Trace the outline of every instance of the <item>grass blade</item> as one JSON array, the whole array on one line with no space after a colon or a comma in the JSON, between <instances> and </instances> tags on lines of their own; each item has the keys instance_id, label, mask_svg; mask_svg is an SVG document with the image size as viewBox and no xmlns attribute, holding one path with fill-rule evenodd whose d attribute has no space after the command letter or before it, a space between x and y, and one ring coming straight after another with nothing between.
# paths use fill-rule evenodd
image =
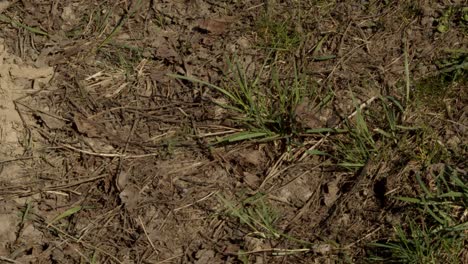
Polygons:
<instances>
[{"instance_id":1,"label":"grass blade","mask_svg":"<svg viewBox=\"0 0 468 264\"><path fill-rule=\"evenodd\" d=\"M244 132L241 132L234 135L223 138L218 142L224 142L226 141L231 143L250 139L261 138L266 136L270 134L266 132L253 132L248 131Z\"/></svg>"},{"instance_id":2,"label":"grass blade","mask_svg":"<svg viewBox=\"0 0 468 264\"><path fill-rule=\"evenodd\" d=\"M308 153L306 154L313 155L329 156L331 156L331 155L325 152L318 150L312 149L314 150L310 150L306 151Z\"/></svg>"},{"instance_id":3,"label":"grass blade","mask_svg":"<svg viewBox=\"0 0 468 264\"><path fill-rule=\"evenodd\" d=\"M75 214L83 209L83 207L81 206L76 206L67 210L53 219L48 225L49 226L58 221L74 214Z\"/></svg>"},{"instance_id":4,"label":"grass blade","mask_svg":"<svg viewBox=\"0 0 468 264\"><path fill-rule=\"evenodd\" d=\"M23 28L31 32L39 35L48 36L48 33L37 28L31 27L23 24L19 22L9 18L8 17L4 15L0 15L0 21L13 24L13 25L18 27Z\"/></svg>"},{"instance_id":5,"label":"grass blade","mask_svg":"<svg viewBox=\"0 0 468 264\"><path fill-rule=\"evenodd\" d=\"M194 78L186 76L175 74L168 74L169 77L180 79L192 82L201 84L213 89L214 89L227 97L231 100L231 102L241 105L244 108L248 108L240 99L233 94L224 89L220 87L204 81Z\"/></svg>"}]
</instances>

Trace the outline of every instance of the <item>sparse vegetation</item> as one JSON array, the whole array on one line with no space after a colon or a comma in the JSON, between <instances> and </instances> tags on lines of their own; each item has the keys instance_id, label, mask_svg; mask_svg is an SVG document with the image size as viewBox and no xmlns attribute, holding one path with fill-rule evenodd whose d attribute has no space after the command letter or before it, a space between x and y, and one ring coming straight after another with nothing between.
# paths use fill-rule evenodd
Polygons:
<instances>
[{"instance_id":1,"label":"sparse vegetation","mask_svg":"<svg viewBox=\"0 0 468 264\"><path fill-rule=\"evenodd\" d=\"M250 76L242 66L237 62L228 61L229 69L227 80L223 81L222 87L215 85L190 77L178 75L173 76L180 79L186 80L206 86L220 93L224 98L226 103L216 103L220 106L232 112L228 118L230 118L246 131L244 131L219 139L218 142L235 142L247 140L260 140L264 141L289 138L294 136L301 132L295 118L294 111L307 93L309 88L305 80L300 78L300 74L296 68L294 68L292 80L281 80L279 75L278 68L274 65L267 65L268 58L254 76Z\"/></svg>"},{"instance_id":2,"label":"sparse vegetation","mask_svg":"<svg viewBox=\"0 0 468 264\"><path fill-rule=\"evenodd\" d=\"M408 1L181 1L37 1L10 1L0 4L0 231L0 260L12 263L325 263L468 263L468 229L467 118L468 55L466 41L468 6Z\"/></svg>"},{"instance_id":3,"label":"sparse vegetation","mask_svg":"<svg viewBox=\"0 0 468 264\"><path fill-rule=\"evenodd\" d=\"M264 238L271 238L276 239L280 237L280 233L275 226L279 216L265 201L265 197L261 195L246 198L239 206L233 201L221 196L218 197L229 215L239 220L240 224L247 226L250 230L247 234Z\"/></svg>"},{"instance_id":4,"label":"sparse vegetation","mask_svg":"<svg viewBox=\"0 0 468 264\"><path fill-rule=\"evenodd\" d=\"M468 225L467 217L468 199L468 190L466 180L459 177L459 172L448 166L442 165L439 172L425 171L429 185L424 182L419 172L415 175L422 190L418 197L396 197L396 199L412 204L417 211L412 215L405 216L403 223L395 226L395 236L384 242L371 244L386 251L379 253L380 257L372 258L380 261L404 263L439 263L443 262L452 263L463 263L460 256L466 246Z\"/></svg>"},{"instance_id":5,"label":"sparse vegetation","mask_svg":"<svg viewBox=\"0 0 468 264\"><path fill-rule=\"evenodd\" d=\"M290 19L284 20L280 20L268 15L263 15L258 23L258 29L259 35L261 39L260 43L260 47L264 48L270 51L284 52L287 51L295 51L299 46L302 40L300 34L294 28L292 23Z\"/></svg>"}]
</instances>

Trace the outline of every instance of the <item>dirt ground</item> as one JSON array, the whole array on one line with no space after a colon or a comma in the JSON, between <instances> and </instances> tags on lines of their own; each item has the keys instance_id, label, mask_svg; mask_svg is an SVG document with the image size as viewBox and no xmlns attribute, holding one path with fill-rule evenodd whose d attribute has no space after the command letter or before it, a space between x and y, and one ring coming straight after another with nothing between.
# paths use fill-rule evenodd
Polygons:
<instances>
[{"instance_id":1,"label":"dirt ground","mask_svg":"<svg viewBox=\"0 0 468 264\"><path fill-rule=\"evenodd\" d=\"M465 174L468 109L465 83L443 92L426 91L418 86L445 69L436 62L448 57L448 50L468 50L467 23L456 15L443 24L448 9L463 6L463 1L246 1L185 0L97 1L93 0L37 1L6 0L0 5L0 262L15 263L361 263L369 256L368 243L385 240L404 217L417 213L389 196L413 196L418 190L417 181L411 175L424 170L438 171L442 163L449 163ZM214 144L219 139L248 129L233 118L221 91L173 75L190 76L214 85L222 85L229 75L228 58L235 59L245 70L245 78L255 79L267 61L277 65L281 83L293 79L296 70L309 81L310 93L294 110L297 125L309 129L338 127L355 113L357 104L370 114L371 133L380 131L384 117L376 114L382 107L377 98L383 96L404 100L406 73L411 75L414 104L420 103L418 110L401 118L406 126L427 126L436 131L430 142L419 142L417 132L390 143L375 136L371 137L380 150L355 169L338 166L346 160L337 153L332 159L318 151L339 153L337 142L347 143L351 139L341 135L299 133L293 140L235 140ZM425 149L439 142L448 148L451 157L439 162L425 162L435 151ZM437 119L440 113L450 116L450 123ZM327 101L326 106L318 110L317 103Z\"/></svg>"}]
</instances>

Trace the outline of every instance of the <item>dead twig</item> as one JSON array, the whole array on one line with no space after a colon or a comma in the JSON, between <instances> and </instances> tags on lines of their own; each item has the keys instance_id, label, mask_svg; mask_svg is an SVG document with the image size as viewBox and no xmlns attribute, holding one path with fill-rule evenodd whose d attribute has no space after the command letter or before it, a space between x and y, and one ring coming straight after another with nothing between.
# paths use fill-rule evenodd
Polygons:
<instances>
[{"instance_id":1,"label":"dead twig","mask_svg":"<svg viewBox=\"0 0 468 264\"><path fill-rule=\"evenodd\" d=\"M27 157L23 157L11 159L4 160L0 160L0 164L12 162L23 160L27 160L35 158L31 156Z\"/></svg>"},{"instance_id":2,"label":"dead twig","mask_svg":"<svg viewBox=\"0 0 468 264\"><path fill-rule=\"evenodd\" d=\"M151 239L150 238L143 222L140 216L138 216L138 217L140 224L141 225L145 235L151 246L155 252L159 252L158 251L155 246Z\"/></svg>"},{"instance_id":3,"label":"dead twig","mask_svg":"<svg viewBox=\"0 0 468 264\"><path fill-rule=\"evenodd\" d=\"M152 153L137 155L130 155L119 153L100 153L79 149L67 144L63 144L59 147L63 148L79 152L85 154L96 156L105 157L110 157L129 158L142 158L156 156L160 155L160 153Z\"/></svg>"}]
</instances>

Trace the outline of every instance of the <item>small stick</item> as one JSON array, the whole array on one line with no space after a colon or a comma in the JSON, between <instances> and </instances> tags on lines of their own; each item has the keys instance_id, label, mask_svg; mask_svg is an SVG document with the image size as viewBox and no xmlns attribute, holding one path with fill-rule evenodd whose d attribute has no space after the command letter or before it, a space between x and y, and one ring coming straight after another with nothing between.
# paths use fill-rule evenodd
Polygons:
<instances>
[{"instance_id":1,"label":"small stick","mask_svg":"<svg viewBox=\"0 0 468 264\"><path fill-rule=\"evenodd\" d=\"M11 259L1 256L0 255L0 260L10 263L20 264L21 263L16 261L12 259Z\"/></svg>"},{"instance_id":2,"label":"small stick","mask_svg":"<svg viewBox=\"0 0 468 264\"><path fill-rule=\"evenodd\" d=\"M297 249L286 249L274 248L270 248L268 249L262 249L250 251L239 253L231 253L227 252L226 254L235 255L239 256L252 254L263 253L271 253L272 255L276 255L278 256L283 255L287 255L310 252L312 249L307 248Z\"/></svg>"},{"instance_id":3,"label":"small stick","mask_svg":"<svg viewBox=\"0 0 468 264\"><path fill-rule=\"evenodd\" d=\"M344 249L349 249L353 246L359 243L363 240L371 236L381 229L382 229L382 226L380 226L371 232L367 234L363 237L352 243L344 247Z\"/></svg>"},{"instance_id":4,"label":"small stick","mask_svg":"<svg viewBox=\"0 0 468 264\"><path fill-rule=\"evenodd\" d=\"M81 153L96 156L107 157L111 157L130 158L141 158L155 156L159 155L159 153L153 153L137 155L129 155L118 153L98 153L85 150L79 149L67 144L62 144L61 147L76 151Z\"/></svg>"},{"instance_id":5,"label":"small stick","mask_svg":"<svg viewBox=\"0 0 468 264\"><path fill-rule=\"evenodd\" d=\"M4 160L0 160L0 164L12 162L16 161L23 160L33 159L35 157L29 156L31 157L23 157L11 159Z\"/></svg>"},{"instance_id":6,"label":"small stick","mask_svg":"<svg viewBox=\"0 0 468 264\"><path fill-rule=\"evenodd\" d=\"M187 208L194 205L195 204L203 201L207 199L213 195L218 193L218 191L213 191L215 192L212 192L198 200L194 202L177 208L172 211L176 212L182 209Z\"/></svg>"},{"instance_id":7,"label":"small stick","mask_svg":"<svg viewBox=\"0 0 468 264\"><path fill-rule=\"evenodd\" d=\"M138 216L138 218L142 227L146 237L154 251L157 252L158 252L158 251L150 238L148 234L144 224L140 216Z\"/></svg>"}]
</instances>

